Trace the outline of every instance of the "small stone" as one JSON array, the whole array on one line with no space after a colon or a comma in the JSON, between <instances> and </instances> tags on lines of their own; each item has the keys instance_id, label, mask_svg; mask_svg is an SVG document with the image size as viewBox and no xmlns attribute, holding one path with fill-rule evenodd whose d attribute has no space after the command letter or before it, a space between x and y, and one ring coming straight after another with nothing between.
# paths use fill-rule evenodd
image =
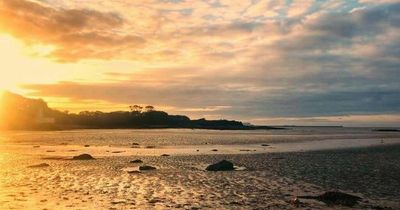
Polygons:
<instances>
[{"instance_id":1,"label":"small stone","mask_svg":"<svg viewBox=\"0 0 400 210\"><path fill-rule=\"evenodd\" d=\"M28 168L38 168L49 167L50 165L46 163L42 163L40 164L28 166Z\"/></svg>"},{"instance_id":2,"label":"small stone","mask_svg":"<svg viewBox=\"0 0 400 210\"><path fill-rule=\"evenodd\" d=\"M300 201L297 197L291 200L290 201L291 204L296 207L299 207L301 203Z\"/></svg>"},{"instance_id":3,"label":"small stone","mask_svg":"<svg viewBox=\"0 0 400 210\"><path fill-rule=\"evenodd\" d=\"M110 203L115 205L116 204L122 204L126 203L126 200L122 199L115 199L117 200L114 200Z\"/></svg>"},{"instance_id":4,"label":"small stone","mask_svg":"<svg viewBox=\"0 0 400 210\"><path fill-rule=\"evenodd\" d=\"M143 161L139 159L135 159L137 160L131 160L130 163L143 163Z\"/></svg>"},{"instance_id":5,"label":"small stone","mask_svg":"<svg viewBox=\"0 0 400 210\"><path fill-rule=\"evenodd\" d=\"M156 170L156 167L145 165L144 166L140 166L139 169L140 171L149 170Z\"/></svg>"}]
</instances>

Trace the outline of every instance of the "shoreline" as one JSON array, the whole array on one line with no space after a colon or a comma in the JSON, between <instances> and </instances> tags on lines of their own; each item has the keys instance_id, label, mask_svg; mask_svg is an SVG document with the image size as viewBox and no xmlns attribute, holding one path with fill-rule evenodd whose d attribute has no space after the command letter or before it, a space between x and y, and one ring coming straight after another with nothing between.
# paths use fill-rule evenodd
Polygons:
<instances>
[{"instance_id":1,"label":"shoreline","mask_svg":"<svg viewBox=\"0 0 400 210\"><path fill-rule=\"evenodd\" d=\"M4 144L0 146L0 152L11 151L15 153L21 154L38 155L46 157L68 157L82 153L87 153L97 157L124 156L159 156L163 154L174 155L216 155L253 154L276 153L303 152L331 150L337 150L359 148L396 145L400 145L400 138L388 138L382 139L373 138L369 139L344 139L322 140L307 141L274 143L254 144L227 144L221 145L217 144L195 145L170 145L166 146L150 145L138 145L131 147L112 146L80 145L69 144L61 145L11 144Z\"/></svg>"}]
</instances>

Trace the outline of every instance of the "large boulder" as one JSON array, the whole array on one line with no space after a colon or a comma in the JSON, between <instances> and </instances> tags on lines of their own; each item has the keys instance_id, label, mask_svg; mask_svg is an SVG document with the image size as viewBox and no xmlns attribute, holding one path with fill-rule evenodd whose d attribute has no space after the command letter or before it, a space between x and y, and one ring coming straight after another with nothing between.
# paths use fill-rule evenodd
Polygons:
<instances>
[{"instance_id":1,"label":"large boulder","mask_svg":"<svg viewBox=\"0 0 400 210\"><path fill-rule=\"evenodd\" d=\"M225 160L223 160L219 162L208 166L206 169L208 171L229 171L234 170L234 166L232 162Z\"/></svg>"},{"instance_id":2,"label":"large boulder","mask_svg":"<svg viewBox=\"0 0 400 210\"><path fill-rule=\"evenodd\" d=\"M94 158L89 154L80 154L82 155L75 156L74 155L73 160L92 160L96 159Z\"/></svg>"}]
</instances>

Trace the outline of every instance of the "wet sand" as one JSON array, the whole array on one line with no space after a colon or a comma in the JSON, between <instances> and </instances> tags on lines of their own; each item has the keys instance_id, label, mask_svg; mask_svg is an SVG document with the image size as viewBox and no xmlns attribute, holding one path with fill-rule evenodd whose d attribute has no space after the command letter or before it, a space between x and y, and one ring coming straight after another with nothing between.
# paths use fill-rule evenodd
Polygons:
<instances>
[{"instance_id":1,"label":"wet sand","mask_svg":"<svg viewBox=\"0 0 400 210\"><path fill-rule=\"evenodd\" d=\"M88 147L84 145L24 144L5 144L0 147L0 209L292 209L297 208L289 202L298 195L315 195L330 190L339 190L362 197L363 201L352 209L377 209L377 206L400 209L400 178L400 145L395 138L380 140L333 140L329 142L319 141L290 143L268 143L268 147L260 144L190 145L173 146L153 144L154 148L145 148L152 144L135 144L138 148L92 145ZM211 172L203 170L209 165L224 159L234 162L238 170L222 172ZM297 209L349 209L342 206L328 206L324 203L312 200L300 200L304 203ZM96 160L70 160L74 155L90 152ZM137 170L140 165L151 165L158 169L137 173L128 173ZM138 158L144 163L129 163ZM171 156L160 156L165 153ZM331 149L335 147L342 149Z\"/></svg>"},{"instance_id":2,"label":"wet sand","mask_svg":"<svg viewBox=\"0 0 400 210\"><path fill-rule=\"evenodd\" d=\"M92 155L100 157L119 156L159 156L163 154L176 155L205 155L228 154L247 154L276 153L305 151L313 151L339 149L359 148L400 144L400 138L390 138L385 140L373 138L371 139L336 139L330 140L289 142L250 144L233 144L227 145L215 144L193 145L182 145L168 146L159 145L155 146L154 144L144 145L137 144L129 146L107 146L73 145L66 144L56 145L38 145L4 144L0 146L0 151L11 151L17 154L40 156L47 156L55 158L65 158L67 159L73 155L78 155L84 153L88 153Z\"/></svg>"}]
</instances>

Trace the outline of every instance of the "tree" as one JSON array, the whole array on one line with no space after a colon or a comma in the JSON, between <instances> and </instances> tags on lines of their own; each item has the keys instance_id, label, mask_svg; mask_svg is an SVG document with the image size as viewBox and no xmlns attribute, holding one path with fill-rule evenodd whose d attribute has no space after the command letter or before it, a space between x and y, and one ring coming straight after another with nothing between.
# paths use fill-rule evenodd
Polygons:
<instances>
[{"instance_id":1,"label":"tree","mask_svg":"<svg viewBox=\"0 0 400 210\"><path fill-rule=\"evenodd\" d=\"M146 112L150 112L155 110L155 107L150 105L149 105L145 107Z\"/></svg>"},{"instance_id":2,"label":"tree","mask_svg":"<svg viewBox=\"0 0 400 210\"><path fill-rule=\"evenodd\" d=\"M138 105L133 105L129 106L129 107L132 113L133 112L141 113L141 112L143 108L144 107L142 107Z\"/></svg>"}]
</instances>

